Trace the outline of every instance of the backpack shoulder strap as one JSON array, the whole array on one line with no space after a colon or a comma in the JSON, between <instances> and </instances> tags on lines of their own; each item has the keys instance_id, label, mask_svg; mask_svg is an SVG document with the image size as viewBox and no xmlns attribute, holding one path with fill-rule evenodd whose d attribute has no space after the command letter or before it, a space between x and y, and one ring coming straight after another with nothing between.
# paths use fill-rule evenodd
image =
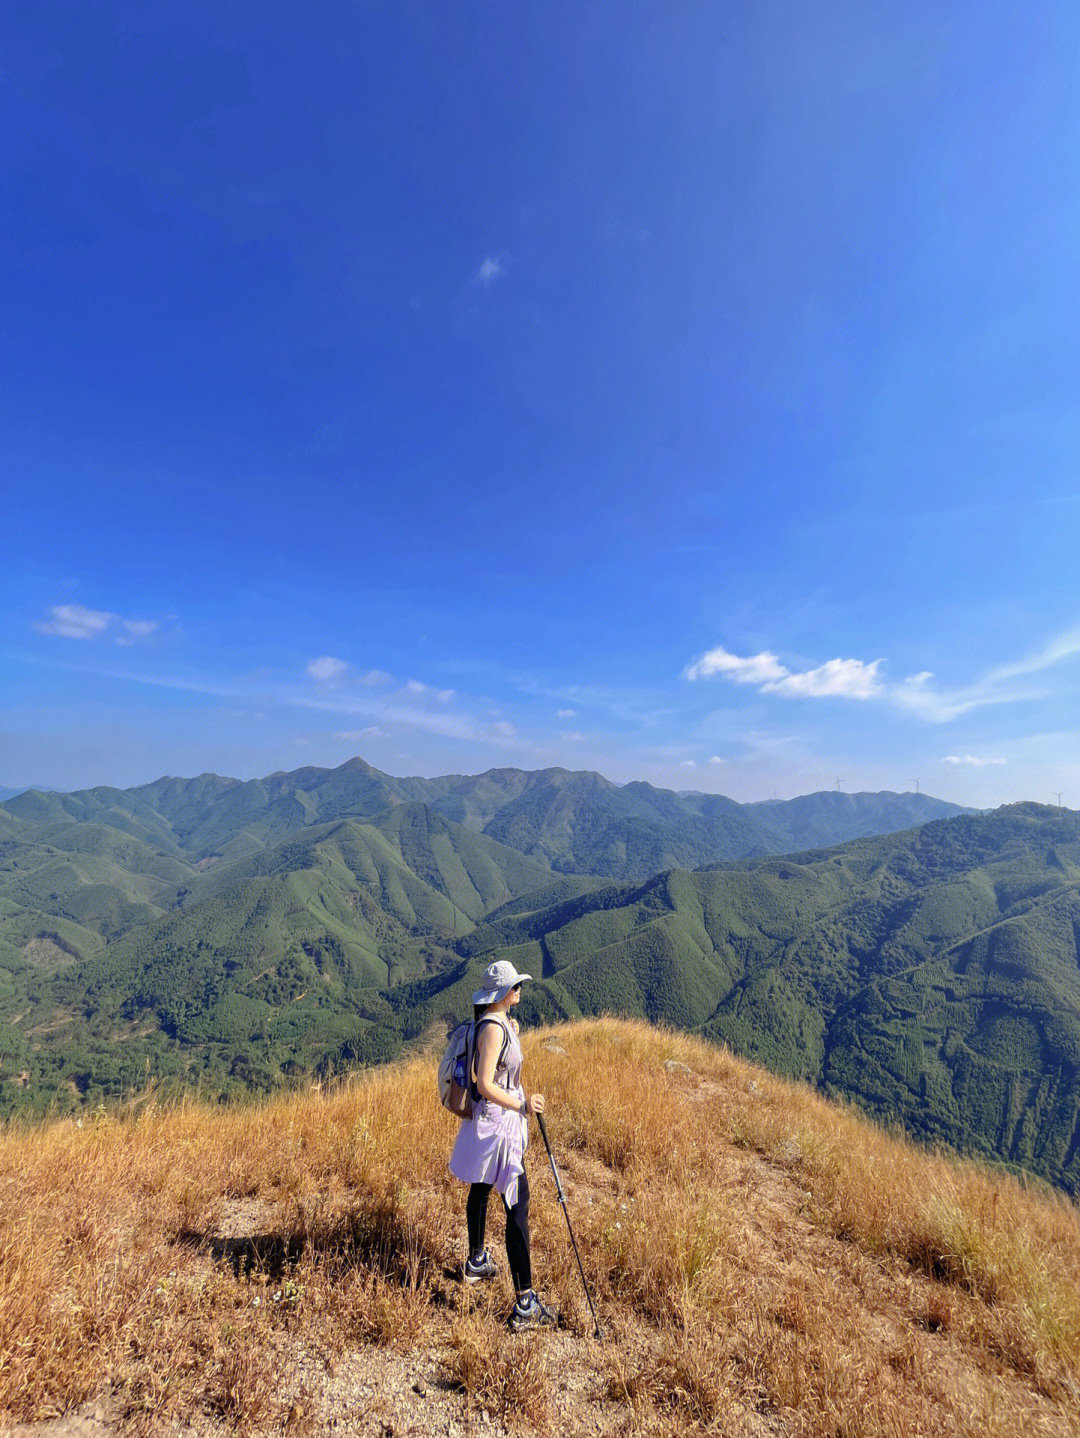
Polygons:
<instances>
[{"instance_id":1,"label":"backpack shoulder strap","mask_svg":"<svg viewBox=\"0 0 1080 1438\"><path fill-rule=\"evenodd\" d=\"M499 1016L487 1015L476 1022L473 1028L472 1039L472 1051L469 1068L470 1092L474 1102L478 1103L480 1099L475 1080L476 1060L478 1052L478 1038L480 1030L485 1024L499 1024L503 1031L503 1039L498 1060L495 1066L495 1073L502 1067L510 1037L510 1031L508 1025Z\"/></svg>"}]
</instances>

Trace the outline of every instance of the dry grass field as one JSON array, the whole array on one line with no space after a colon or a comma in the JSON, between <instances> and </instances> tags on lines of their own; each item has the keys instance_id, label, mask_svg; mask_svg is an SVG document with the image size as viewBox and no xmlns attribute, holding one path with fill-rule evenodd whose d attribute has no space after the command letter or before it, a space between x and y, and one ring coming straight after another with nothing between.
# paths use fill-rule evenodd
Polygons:
<instances>
[{"instance_id":1,"label":"dry grass field","mask_svg":"<svg viewBox=\"0 0 1080 1438\"><path fill-rule=\"evenodd\" d=\"M854 1115L700 1041L629 1022L600 1019L524 1036L528 1084L543 1089L576 1234L606 1333L596 1342L538 1132L529 1153L536 1286L563 1311L558 1331L513 1337L502 1326L511 1299L494 1199L488 1234L504 1275L481 1290L461 1286L464 1190L445 1169L455 1123L437 1105L430 1054L362 1075L343 1087L230 1110L153 1106L0 1135L0 1424L17 1433L497 1433L682 1434L1011 1438L1080 1433L1080 1212L1045 1189L906 1146Z\"/></svg>"}]
</instances>

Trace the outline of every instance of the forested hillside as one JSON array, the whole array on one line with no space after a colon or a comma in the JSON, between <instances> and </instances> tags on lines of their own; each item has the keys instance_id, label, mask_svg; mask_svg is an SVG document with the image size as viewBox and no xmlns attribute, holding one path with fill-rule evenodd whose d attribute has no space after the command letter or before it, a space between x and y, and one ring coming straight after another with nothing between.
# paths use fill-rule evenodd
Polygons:
<instances>
[{"instance_id":1,"label":"forested hillside","mask_svg":"<svg viewBox=\"0 0 1080 1438\"><path fill-rule=\"evenodd\" d=\"M802 1077L854 1098L881 1119L899 1119L912 1133L1029 1166L1076 1192L1080 1182L1080 815L1036 805L1015 805L986 816L963 817L835 849L692 874L672 870L638 886L614 886L535 913L493 916L458 946L481 957L504 955L546 979L534 1002L544 1016L612 1010L662 1020L724 1042L780 1073Z\"/></svg>"},{"instance_id":2,"label":"forested hillside","mask_svg":"<svg viewBox=\"0 0 1080 1438\"><path fill-rule=\"evenodd\" d=\"M206 865L243 858L299 829L346 818L371 820L402 804L421 803L450 820L524 852L559 872L643 879L665 867L693 867L753 855L779 852L896 830L966 811L922 794L817 794L761 805L741 805L720 795L680 794L639 782L619 786L593 772L497 769L478 775L453 775L434 778L394 778L355 758L335 769L306 768L246 782L207 774L193 779L166 778L129 790L98 788L70 794L27 792L7 802L8 815L56 835L58 826L74 822L105 824L173 855Z\"/></svg>"},{"instance_id":3,"label":"forested hillside","mask_svg":"<svg viewBox=\"0 0 1080 1438\"><path fill-rule=\"evenodd\" d=\"M0 1101L5 1112L74 1108L157 1083L165 1093L193 1085L214 1096L273 1089L309 1076L391 1057L409 1042L465 1012L480 968L498 956L535 975L522 1012L532 1022L612 1011L666 1022L722 1042L781 1073L807 1079L923 1136L1027 1166L1072 1190L1080 1189L1080 815L1024 804L788 856L756 854L693 870L672 864L642 878L560 872L569 855L592 853L597 866L636 868L635 843L654 858L682 844L692 854L706 830L738 848L763 810L774 833L818 833L909 813L917 796L817 795L781 808L606 783L597 776L499 771L472 778L394 780L355 760L338 771L308 770L247 784L213 778L67 795L27 793L0 807Z\"/></svg>"}]
</instances>

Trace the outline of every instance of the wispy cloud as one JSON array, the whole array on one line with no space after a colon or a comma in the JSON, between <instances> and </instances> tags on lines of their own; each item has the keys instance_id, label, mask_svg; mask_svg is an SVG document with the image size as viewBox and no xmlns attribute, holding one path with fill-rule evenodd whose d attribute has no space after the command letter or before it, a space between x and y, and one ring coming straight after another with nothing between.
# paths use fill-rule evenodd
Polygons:
<instances>
[{"instance_id":1,"label":"wispy cloud","mask_svg":"<svg viewBox=\"0 0 1080 1438\"><path fill-rule=\"evenodd\" d=\"M933 684L934 674L925 671L909 677L891 689L890 696L897 704L929 722L947 722L979 708L996 705L1033 701L1047 697L1051 691L1046 682L1031 682L1033 677L1047 672L1080 654L1080 628L1073 628L1049 640L1040 648L1019 660L992 668L970 685L941 688Z\"/></svg>"},{"instance_id":2,"label":"wispy cloud","mask_svg":"<svg viewBox=\"0 0 1080 1438\"><path fill-rule=\"evenodd\" d=\"M157 621L123 619L121 623L121 632L116 639L116 643L124 647L129 647L134 644L151 638L159 627Z\"/></svg>"},{"instance_id":3,"label":"wispy cloud","mask_svg":"<svg viewBox=\"0 0 1080 1438\"><path fill-rule=\"evenodd\" d=\"M414 679L409 679L403 687L403 693L411 697L419 699L434 700L443 704L450 702L455 696L455 691L451 689L439 689L435 687Z\"/></svg>"},{"instance_id":4,"label":"wispy cloud","mask_svg":"<svg viewBox=\"0 0 1080 1438\"><path fill-rule=\"evenodd\" d=\"M47 619L36 622L33 627L39 633L72 639L92 640L110 636L121 646L127 646L150 639L159 627L158 621L129 619L111 611L95 610L76 604L50 606Z\"/></svg>"},{"instance_id":5,"label":"wispy cloud","mask_svg":"<svg viewBox=\"0 0 1080 1438\"><path fill-rule=\"evenodd\" d=\"M561 719L567 719L576 717L577 711L572 708L562 708L557 711L557 717Z\"/></svg>"},{"instance_id":6,"label":"wispy cloud","mask_svg":"<svg viewBox=\"0 0 1080 1438\"><path fill-rule=\"evenodd\" d=\"M955 766L960 766L980 768L990 766L1006 766L1007 760L1002 757L982 757L969 754L963 755L946 755L942 762Z\"/></svg>"},{"instance_id":7,"label":"wispy cloud","mask_svg":"<svg viewBox=\"0 0 1080 1438\"><path fill-rule=\"evenodd\" d=\"M504 265L502 256L496 255L487 255L474 275L474 283L486 287L504 274Z\"/></svg>"},{"instance_id":8,"label":"wispy cloud","mask_svg":"<svg viewBox=\"0 0 1080 1438\"><path fill-rule=\"evenodd\" d=\"M79 605L57 605L50 608L48 620L35 623L34 628L41 633L76 639L90 639L102 637L118 616L110 612L93 610Z\"/></svg>"},{"instance_id":9,"label":"wispy cloud","mask_svg":"<svg viewBox=\"0 0 1080 1438\"><path fill-rule=\"evenodd\" d=\"M329 655L325 655L312 659L306 666L306 673L311 677L322 683L328 683L341 680L348 674L350 667L347 661Z\"/></svg>"},{"instance_id":10,"label":"wispy cloud","mask_svg":"<svg viewBox=\"0 0 1080 1438\"><path fill-rule=\"evenodd\" d=\"M1015 661L992 668L969 685L940 687L931 671L922 671L898 681L888 681L881 672L884 661L879 659L869 662L852 658L836 658L812 669L792 671L770 650L743 657L719 647L706 652L687 667L683 676L692 681L718 677L737 684L753 685L759 692L794 698L816 698L881 699L929 723L946 723L981 707L1045 699L1052 691L1047 681L1037 682L1034 678L1080 655L1080 626L1056 636L1033 653Z\"/></svg>"},{"instance_id":11,"label":"wispy cloud","mask_svg":"<svg viewBox=\"0 0 1080 1438\"><path fill-rule=\"evenodd\" d=\"M334 736L337 740L350 743L385 737L385 733L379 726L373 725L358 729L337 731Z\"/></svg>"},{"instance_id":12,"label":"wispy cloud","mask_svg":"<svg viewBox=\"0 0 1080 1438\"><path fill-rule=\"evenodd\" d=\"M514 726L507 721L485 723L466 713L442 706L410 702L407 694L362 696L333 689L324 695L313 693L286 693L279 696L281 702L290 706L328 713L360 716L374 720L386 731L402 726L449 739L527 749L531 746L517 736Z\"/></svg>"}]
</instances>

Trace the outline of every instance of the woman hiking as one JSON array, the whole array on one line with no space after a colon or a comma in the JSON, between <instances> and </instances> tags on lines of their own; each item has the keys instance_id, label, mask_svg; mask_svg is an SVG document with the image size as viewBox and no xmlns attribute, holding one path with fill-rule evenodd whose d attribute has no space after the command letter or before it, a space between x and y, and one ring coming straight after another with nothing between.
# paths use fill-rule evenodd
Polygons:
<instances>
[{"instance_id":1,"label":"woman hiking","mask_svg":"<svg viewBox=\"0 0 1080 1438\"><path fill-rule=\"evenodd\" d=\"M556 1324L557 1314L540 1300L532 1288L529 1225L529 1185L522 1158L528 1141L528 1115L544 1112L544 1096L539 1093L526 1094L520 1083L522 1060L517 1023L507 1014L520 1000L521 983L532 976L518 973L509 961L492 963L483 974L481 987L472 997L475 1025L470 1055L469 1083L473 1104L472 1117L462 1121L449 1164L452 1175L470 1185L466 1208L469 1250L463 1273L465 1282L473 1283L496 1276L497 1269L484 1244L487 1205L492 1186L500 1193L506 1213L506 1252L517 1298L507 1323L513 1333Z\"/></svg>"}]
</instances>

